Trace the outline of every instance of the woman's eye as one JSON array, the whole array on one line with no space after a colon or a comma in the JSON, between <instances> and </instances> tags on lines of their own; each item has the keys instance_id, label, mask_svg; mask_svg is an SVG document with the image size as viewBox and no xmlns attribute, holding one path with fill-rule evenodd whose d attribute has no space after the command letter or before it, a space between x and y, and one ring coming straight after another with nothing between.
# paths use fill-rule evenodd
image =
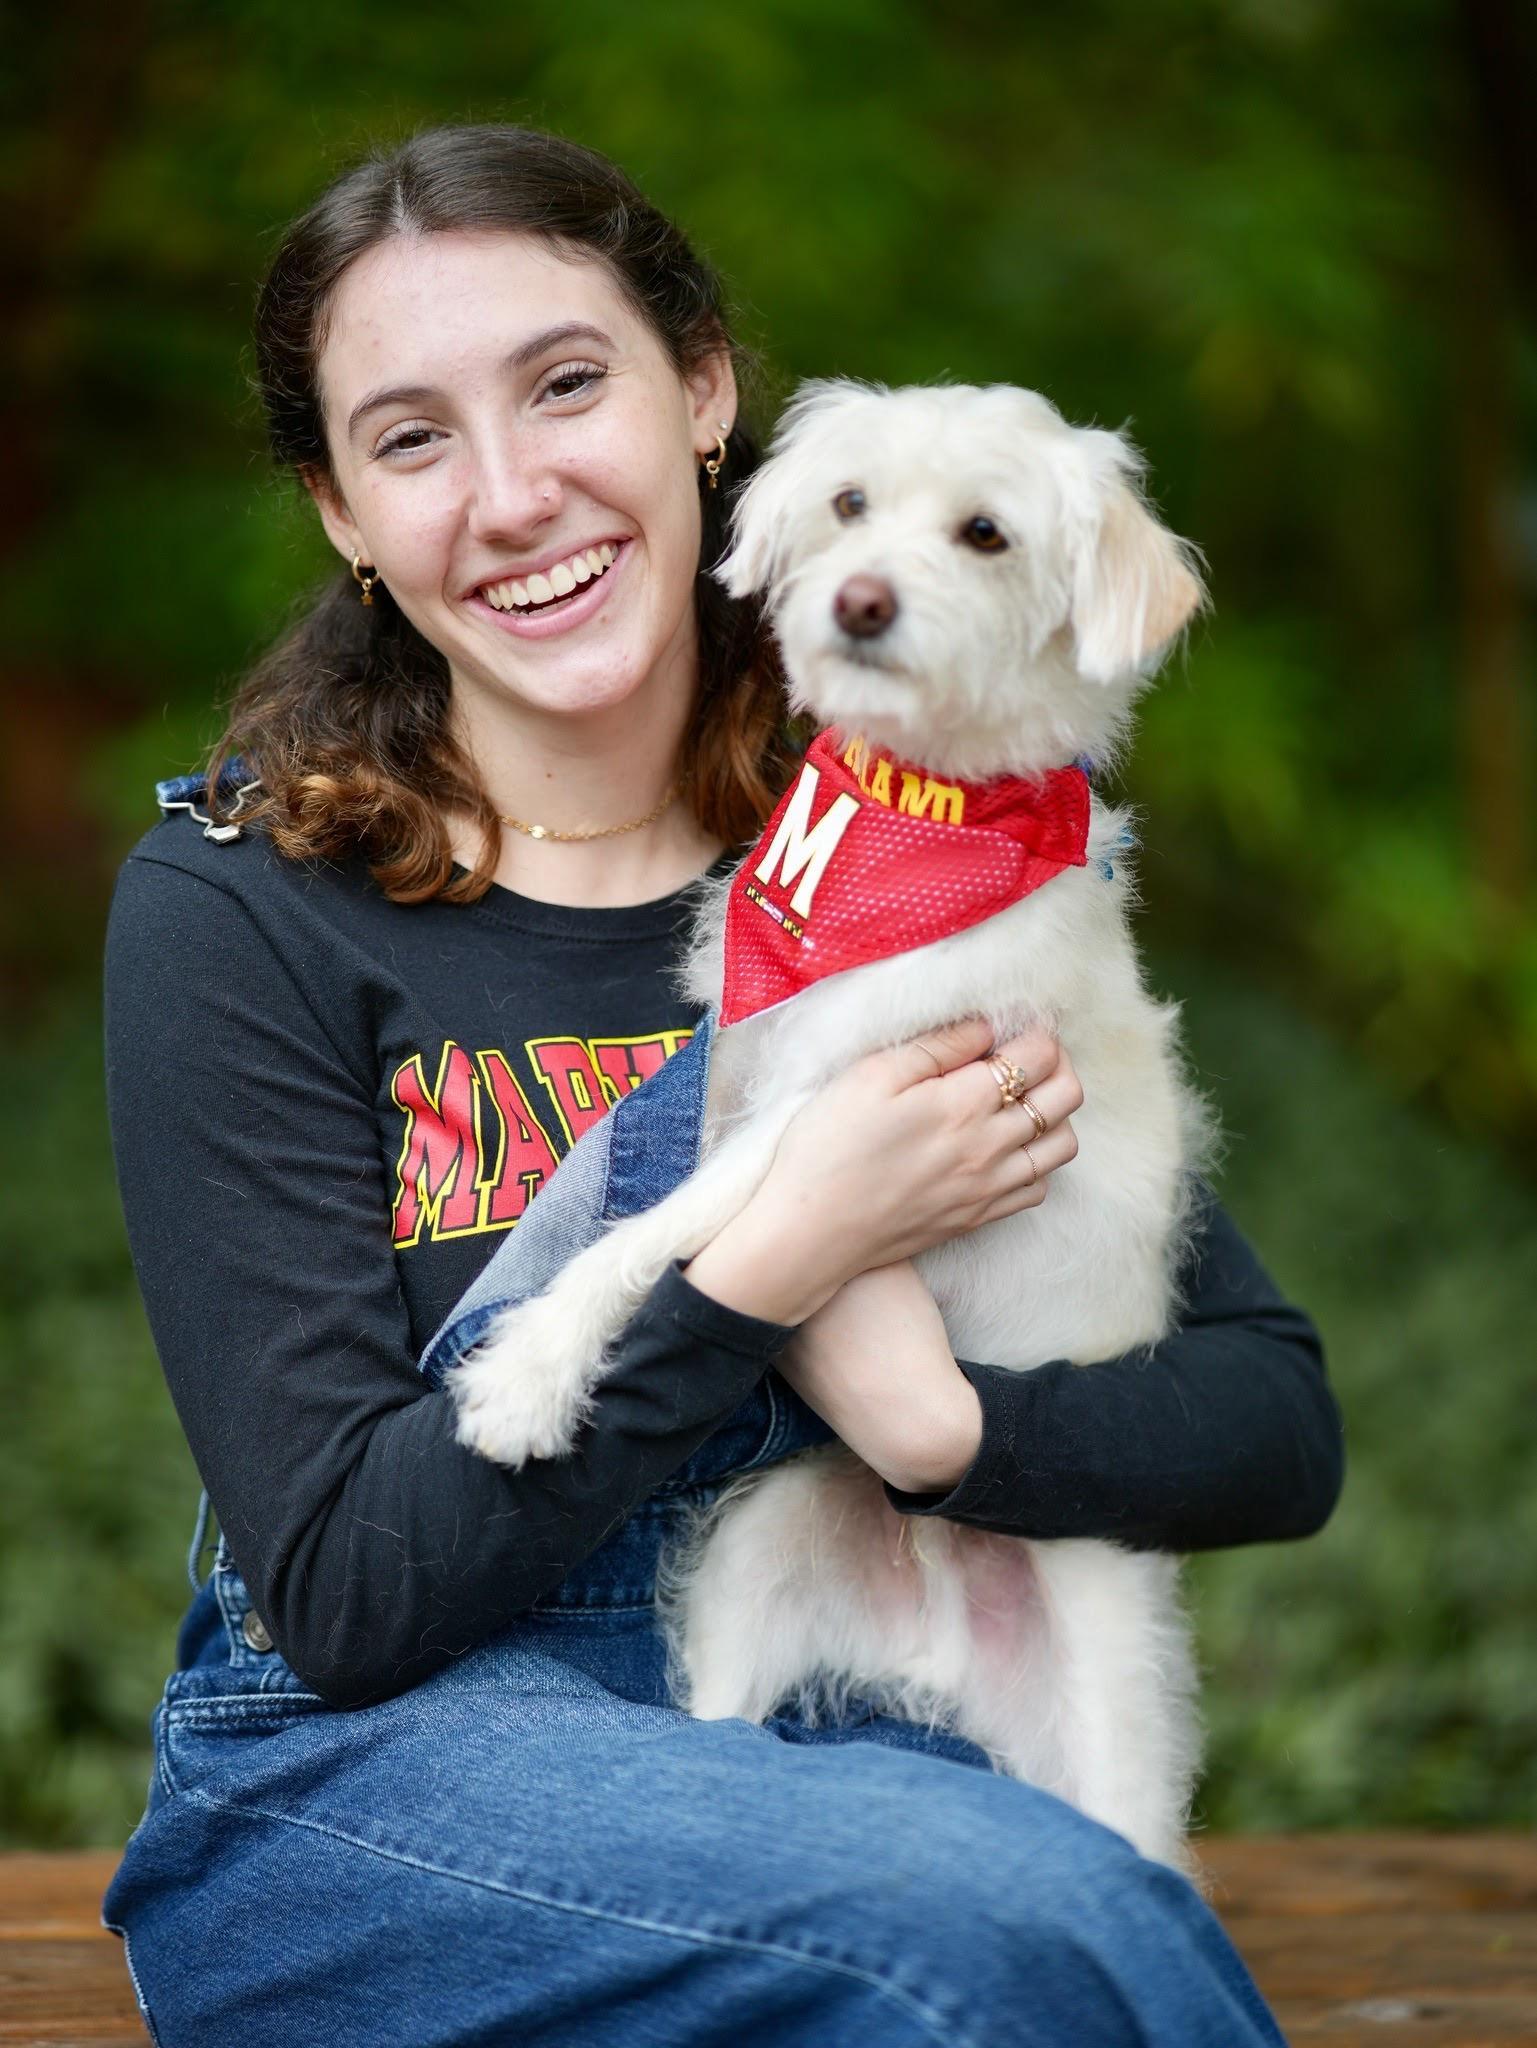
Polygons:
<instances>
[{"instance_id":1,"label":"woman's eye","mask_svg":"<svg viewBox=\"0 0 1537 2048\"><path fill-rule=\"evenodd\" d=\"M410 453L418 452L426 437L435 431L424 426L409 426L395 431L393 437L388 436L382 440L375 451L376 457L389 456L403 451Z\"/></svg>"},{"instance_id":2,"label":"woman's eye","mask_svg":"<svg viewBox=\"0 0 1537 2048\"><path fill-rule=\"evenodd\" d=\"M861 489L850 487L839 491L832 501L833 509L840 519L847 520L859 516L866 508L866 497Z\"/></svg>"},{"instance_id":3,"label":"woman's eye","mask_svg":"<svg viewBox=\"0 0 1537 2048\"><path fill-rule=\"evenodd\" d=\"M985 515L978 515L965 524L961 530L960 537L979 551L996 552L1008 548L1009 542L993 520Z\"/></svg>"},{"instance_id":4,"label":"woman's eye","mask_svg":"<svg viewBox=\"0 0 1537 2048\"><path fill-rule=\"evenodd\" d=\"M602 366L594 364L573 364L564 368L555 375L545 387L545 394L555 393L562 396L574 396L587 386L595 383L607 375L607 370ZM563 386L575 388L560 392L558 388Z\"/></svg>"}]
</instances>

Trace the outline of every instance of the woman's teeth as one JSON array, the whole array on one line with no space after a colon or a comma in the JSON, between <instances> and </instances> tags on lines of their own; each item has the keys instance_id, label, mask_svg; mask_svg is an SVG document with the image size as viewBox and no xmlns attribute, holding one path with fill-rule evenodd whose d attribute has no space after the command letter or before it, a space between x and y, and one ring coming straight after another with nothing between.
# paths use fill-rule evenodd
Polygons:
<instances>
[{"instance_id":1,"label":"woman's teeth","mask_svg":"<svg viewBox=\"0 0 1537 2048\"><path fill-rule=\"evenodd\" d=\"M495 608L501 610L537 608L568 596L581 586L603 575L616 558L618 550L609 542L577 552L545 573L536 573L523 580L512 580L482 587L481 595Z\"/></svg>"}]
</instances>

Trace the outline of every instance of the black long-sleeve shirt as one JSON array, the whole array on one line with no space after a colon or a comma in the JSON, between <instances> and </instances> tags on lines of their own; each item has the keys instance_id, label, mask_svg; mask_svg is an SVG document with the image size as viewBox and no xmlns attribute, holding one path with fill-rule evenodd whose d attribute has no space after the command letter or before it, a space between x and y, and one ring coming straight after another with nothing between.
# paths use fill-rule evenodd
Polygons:
<instances>
[{"instance_id":1,"label":"black long-sleeve shirt","mask_svg":"<svg viewBox=\"0 0 1537 2048\"><path fill-rule=\"evenodd\" d=\"M741 1404L792 1333L712 1301L671 1268L631 1323L573 1454L508 1471L456 1443L451 1404L420 1378L414 1360L576 1136L663 1060L698 1021L669 976L690 911L687 892L634 908L580 909L537 903L496 886L476 905L390 903L359 863L295 863L278 857L258 828L220 846L180 815L147 832L118 876L105 953L108 1089L114 1148L131 1248L158 1352L196 1463L253 1600L291 1668L334 1706L397 1694L509 1622L554 1586ZM1182 1328L1147 1356L1019 1374L961 1361L984 1409L981 1450L949 1495L887 1493L898 1508L1034 1537L1093 1535L1186 1550L1311 1533L1327 1518L1341 1485L1341 1431L1314 1325L1282 1297L1213 1197L1195 1246Z\"/></svg>"}]
</instances>

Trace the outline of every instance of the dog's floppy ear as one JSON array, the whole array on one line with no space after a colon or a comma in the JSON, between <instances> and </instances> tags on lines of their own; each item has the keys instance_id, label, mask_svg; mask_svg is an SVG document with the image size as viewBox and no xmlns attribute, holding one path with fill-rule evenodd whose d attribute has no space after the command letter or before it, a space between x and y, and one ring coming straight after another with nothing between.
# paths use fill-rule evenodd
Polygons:
<instances>
[{"instance_id":1,"label":"dog's floppy ear","mask_svg":"<svg viewBox=\"0 0 1537 2048\"><path fill-rule=\"evenodd\" d=\"M736 599L770 587L784 571L796 507L808 485L807 441L810 427L853 397L881 389L850 378L833 377L805 380L787 402L776 425L767 455L745 484L731 509L733 547L710 571Z\"/></svg>"},{"instance_id":2,"label":"dog's floppy ear","mask_svg":"<svg viewBox=\"0 0 1537 2048\"><path fill-rule=\"evenodd\" d=\"M780 575L787 536L787 518L793 499L791 467L782 457L769 456L760 463L735 501L731 512L732 548L710 571L733 598L741 599L765 589Z\"/></svg>"},{"instance_id":3,"label":"dog's floppy ear","mask_svg":"<svg viewBox=\"0 0 1537 2048\"><path fill-rule=\"evenodd\" d=\"M1121 435L1087 428L1078 432L1090 443L1100 511L1082 538L1073 566L1070 618L1076 641L1076 668L1085 679L1106 684L1140 668L1169 643L1207 601L1195 564L1195 550L1163 526L1148 509L1138 489L1142 460Z\"/></svg>"}]
</instances>

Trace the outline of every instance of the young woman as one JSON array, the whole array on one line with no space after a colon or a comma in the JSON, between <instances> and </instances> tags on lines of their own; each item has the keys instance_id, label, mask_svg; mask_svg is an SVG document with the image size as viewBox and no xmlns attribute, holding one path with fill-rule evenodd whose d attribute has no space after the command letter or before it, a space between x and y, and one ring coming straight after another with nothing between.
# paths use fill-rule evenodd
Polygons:
<instances>
[{"instance_id":1,"label":"young woman","mask_svg":"<svg viewBox=\"0 0 1537 2048\"><path fill-rule=\"evenodd\" d=\"M456 1444L450 1404L416 1370L423 1347L583 1129L660 1065L698 1021L668 980L695 881L754 837L794 762L769 634L705 573L724 550L728 486L753 468L718 280L612 164L563 140L509 126L435 129L339 178L284 238L259 299L257 360L275 456L302 479L346 568L244 686L206 779L160 786L165 814L121 870L107 945L109 1103L129 1235L156 1343L205 1488L176 1667L157 1712L150 1801L104 1903L163 2044L581 2042L1276 2042L1280 2035L1196 1891L1060 1801L995 1773L969 1743L857 1708L832 1724L695 1722L670 1703L651 1596L667 1537L731 1475L838 1434L881 1474L894 1507L1037 1537L1091 1534L1181 1549L1306 1534L1325 1520L1340 1485L1340 1430L1317 1338L1212 1199L1185 1282L1189 1312L1158 1358L1008 1375L953 1359L909 1255L984 1219L1038 1204L1075 1151L1070 1053L1040 1033L1001 1048L1028 1076L1046 1135L1004 1107L976 1024L862 1062L805 1111L751 1210L652 1292L571 1456L507 1471ZM209 1499L222 1530L209 1580L197 1575Z\"/></svg>"}]
</instances>

